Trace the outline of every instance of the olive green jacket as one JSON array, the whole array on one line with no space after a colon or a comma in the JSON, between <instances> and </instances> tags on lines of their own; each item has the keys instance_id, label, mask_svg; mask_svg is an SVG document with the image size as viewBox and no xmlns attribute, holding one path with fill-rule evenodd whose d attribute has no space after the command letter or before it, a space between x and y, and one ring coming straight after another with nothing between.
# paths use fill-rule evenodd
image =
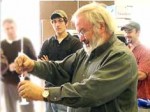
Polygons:
<instances>
[{"instance_id":1,"label":"olive green jacket","mask_svg":"<svg viewBox=\"0 0 150 112\"><path fill-rule=\"evenodd\" d=\"M68 112L137 112L137 98L136 100L137 94L137 67L135 59L133 55L125 45L121 42L114 36L107 42L103 45L98 47L92 52L89 57L83 49L82 49L71 55L67 57L62 61L48 62L35 62L35 66L33 72L31 73L54 84L57 87L50 87L49 90L50 93L49 98L49 102L57 103L69 106Z\"/></svg>"}]
</instances>

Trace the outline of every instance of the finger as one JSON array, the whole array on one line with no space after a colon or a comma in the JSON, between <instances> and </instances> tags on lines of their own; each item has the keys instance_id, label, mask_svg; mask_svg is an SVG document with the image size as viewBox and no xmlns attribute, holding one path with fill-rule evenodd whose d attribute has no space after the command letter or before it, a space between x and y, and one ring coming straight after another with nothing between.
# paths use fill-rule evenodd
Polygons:
<instances>
[{"instance_id":1,"label":"finger","mask_svg":"<svg viewBox=\"0 0 150 112\"><path fill-rule=\"evenodd\" d=\"M20 96L24 98L26 97L26 94L25 89L21 91L18 91L19 95Z\"/></svg>"},{"instance_id":2,"label":"finger","mask_svg":"<svg viewBox=\"0 0 150 112\"><path fill-rule=\"evenodd\" d=\"M19 74L21 74L20 68L19 70L16 66L15 68L15 71Z\"/></svg>"},{"instance_id":3,"label":"finger","mask_svg":"<svg viewBox=\"0 0 150 112\"><path fill-rule=\"evenodd\" d=\"M19 93L19 96L26 99L29 99L28 94L25 89L24 91L23 89L23 91Z\"/></svg>"},{"instance_id":4,"label":"finger","mask_svg":"<svg viewBox=\"0 0 150 112\"><path fill-rule=\"evenodd\" d=\"M19 92L27 88L25 84L22 84L18 86L18 92Z\"/></svg>"},{"instance_id":5,"label":"finger","mask_svg":"<svg viewBox=\"0 0 150 112\"><path fill-rule=\"evenodd\" d=\"M14 70L15 68L15 70L18 74L19 76L21 73L21 69L16 66L15 66Z\"/></svg>"},{"instance_id":6,"label":"finger","mask_svg":"<svg viewBox=\"0 0 150 112\"><path fill-rule=\"evenodd\" d=\"M21 73L23 60L21 56L20 56L16 58L14 62L14 65L16 72L20 74Z\"/></svg>"},{"instance_id":7,"label":"finger","mask_svg":"<svg viewBox=\"0 0 150 112\"><path fill-rule=\"evenodd\" d=\"M33 70L34 66L34 61L28 58L24 63L23 65L24 67L23 66L23 71L31 72Z\"/></svg>"},{"instance_id":8,"label":"finger","mask_svg":"<svg viewBox=\"0 0 150 112\"><path fill-rule=\"evenodd\" d=\"M47 55L43 55L45 61L48 61L48 56Z\"/></svg>"},{"instance_id":9,"label":"finger","mask_svg":"<svg viewBox=\"0 0 150 112\"><path fill-rule=\"evenodd\" d=\"M31 59L27 56L25 54L23 58L25 59L23 59L24 61L23 66L25 67L29 66Z\"/></svg>"},{"instance_id":10,"label":"finger","mask_svg":"<svg viewBox=\"0 0 150 112\"><path fill-rule=\"evenodd\" d=\"M43 57L46 61L46 55L43 55Z\"/></svg>"},{"instance_id":11,"label":"finger","mask_svg":"<svg viewBox=\"0 0 150 112\"><path fill-rule=\"evenodd\" d=\"M31 60L26 60L23 65L23 69L27 69L29 67L31 62L29 61Z\"/></svg>"},{"instance_id":12,"label":"finger","mask_svg":"<svg viewBox=\"0 0 150 112\"><path fill-rule=\"evenodd\" d=\"M24 81L19 82L17 89L18 87L18 89L22 86L27 84L28 81L24 80Z\"/></svg>"},{"instance_id":13,"label":"finger","mask_svg":"<svg viewBox=\"0 0 150 112\"><path fill-rule=\"evenodd\" d=\"M46 54L46 58L48 61L48 56Z\"/></svg>"},{"instance_id":14,"label":"finger","mask_svg":"<svg viewBox=\"0 0 150 112\"><path fill-rule=\"evenodd\" d=\"M15 63L20 67L23 65L23 61L24 59L22 54L21 56L19 56L15 59Z\"/></svg>"},{"instance_id":15,"label":"finger","mask_svg":"<svg viewBox=\"0 0 150 112\"><path fill-rule=\"evenodd\" d=\"M42 56L41 60L44 61L44 58Z\"/></svg>"}]
</instances>

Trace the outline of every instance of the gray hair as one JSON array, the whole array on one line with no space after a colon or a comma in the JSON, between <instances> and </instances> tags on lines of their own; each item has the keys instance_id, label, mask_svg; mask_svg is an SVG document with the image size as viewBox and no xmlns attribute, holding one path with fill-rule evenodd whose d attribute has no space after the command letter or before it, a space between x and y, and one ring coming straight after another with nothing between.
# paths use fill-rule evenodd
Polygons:
<instances>
[{"instance_id":1,"label":"gray hair","mask_svg":"<svg viewBox=\"0 0 150 112\"><path fill-rule=\"evenodd\" d=\"M111 13L110 15L110 11L109 13L104 6L98 3L94 2L95 3L86 4L88 5L83 6L76 11L73 15L72 18L72 22L74 22L78 16L83 15L84 15L87 20L93 25L96 26L100 24L98 23L105 23L106 27L106 31L109 33L113 33L114 32L115 34L116 27L114 19L113 20Z\"/></svg>"},{"instance_id":2,"label":"gray hair","mask_svg":"<svg viewBox=\"0 0 150 112\"><path fill-rule=\"evenodd\" d=\"M6 18L3 22L3 26L5 23L14 23L15 25L15 21L14 20L10 18Z\"/></svg>"}]
</instances>

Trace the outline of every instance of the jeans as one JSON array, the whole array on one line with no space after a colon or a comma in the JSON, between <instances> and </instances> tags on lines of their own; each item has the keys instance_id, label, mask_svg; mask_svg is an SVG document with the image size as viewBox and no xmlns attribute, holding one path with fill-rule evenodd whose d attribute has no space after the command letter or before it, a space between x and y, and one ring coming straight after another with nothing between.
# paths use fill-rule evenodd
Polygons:
<instances>
[{"instance_id":1,"label":"jeans","mask_svg":"<svg viewBox=\"0 0 150 112\"><path fill-rule=\"evenodd\" d=\"M46 103L46 112L67 112L67 106L62 105L58 104L50 103Z\"/></svg>"}]
</instances>

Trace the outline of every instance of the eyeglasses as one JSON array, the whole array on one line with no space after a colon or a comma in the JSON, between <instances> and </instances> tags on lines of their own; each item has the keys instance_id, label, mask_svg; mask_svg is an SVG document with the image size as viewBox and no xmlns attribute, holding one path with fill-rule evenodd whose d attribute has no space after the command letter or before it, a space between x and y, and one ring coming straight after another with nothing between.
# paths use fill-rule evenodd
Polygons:
<instances>
[{"instance_id":1,"label":"eyeglasses","mask_svg":"<svg viewBox=\"0 0 150 112\"><path fill-rule=\"evenodd\" d=\"M86 36L87 33L91 31L92 30L86 30L88 31L82 30L78 33L78 37Z\"/></svg>"},{"instance_id":2,"label":"eyeglasses","mask_svg":"<svg viewBox=\"0 0 150 112\"><path fill-rule=\"evenodd\" d=\"M59 23L63 23L64 21L64 19L55 19L51 21L52 24L56 24L58 22Z\"/></svg>"}]
</instances>

